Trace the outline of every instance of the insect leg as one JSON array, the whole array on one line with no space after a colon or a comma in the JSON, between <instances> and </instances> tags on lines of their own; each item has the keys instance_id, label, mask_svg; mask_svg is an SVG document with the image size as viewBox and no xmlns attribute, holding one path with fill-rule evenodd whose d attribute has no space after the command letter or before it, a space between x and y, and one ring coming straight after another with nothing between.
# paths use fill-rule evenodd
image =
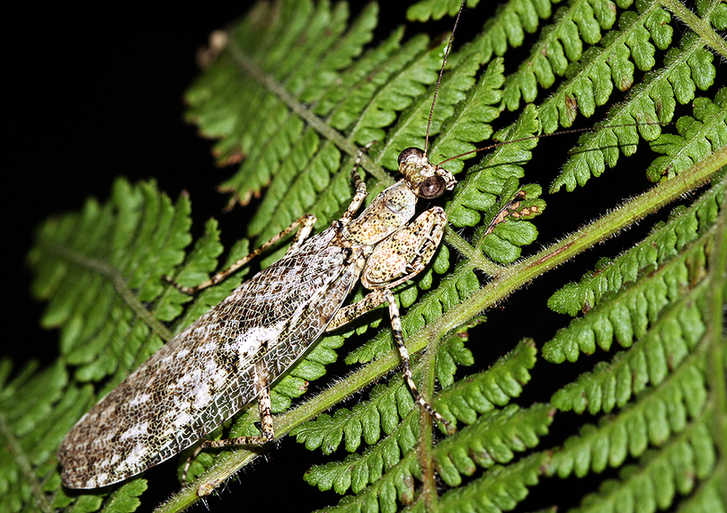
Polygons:
<instances>
[{"instance_id":1,"label":"insect leg","mask_svg":"<svg viewBox=\"0 0 727 513\"><path fill-rule=\"evenodd\" d=\"M389 288L381 288L367 294L364 299L340 309L326 330L331 331L351 321L357 317L371 310L384 302L388 302L390 318L393 336L402 362L404 380L411 393L418 405L443 424L449 433L453 433L455 428L435 410L431 404L420 394L412 376L409 354L404 342L401 326L399 310L394 295Z\"/></svg>"},{"instance_id":2,"label":"insect leg","mask_svg":"<svg viewBox=\"0 0 727 513\"><path fill-rule=\"evenodd\" d=\"M434 418L443 424L449 434L454 433L455 427L440 415L427 400L420 394L412 376L409 354L404 342L401 325L399 310L394 296L390 289L386 289L386 297L389 307L389 311L393 337L400 355L402 363L404 380L417 404Z\"/></svg>"},{"instance_id":3,"label":"insect leg","mask_svg":"<svg viewBox=\"0 0 727 513\"><path fill-rule=\"evenodd\" d=\"M367 191L365 182L361 178L358 172L365 149L367 149L374 143L370 143L364 147L364 149L360 149L355 159L354 165L352 169L352 178L355 190L354 195L347 209L342 215L341 220L344 224L351 220L363 203L367 195Z\"/></svg>"},{"instance_id":4,"label":"insect leg","mask_svg":"<svg viewBox=\"0 0 727 513\"><path fill-rule=\"evenodd\" d=\"M387 289L377 289L367 294L364 298L357 302L346 306L340 309L336 314L327 327L327 331L333 331L374 309L386 301Z\"/></svg>"},{"instance_id":5,"label":"insect leg","mask_svg":"<svg viewBox=\"0 0 727 513\"><path fill-rule=\"evenodd\" d=\"M265 363L261 361L255 365L255 386L258 396L258 406L262 435L258 436L245 436L216 440L204 440L198 445L193 453L186 462L183 471L183 478L186 482L187 473L192 460L203 450L207 448L221 448L233 446L262 446L275 439L271 409L270 387L269 376Z\"/></svg>"},{"instance_id":6,"label":"insect leg","mask_svg":"<svg viewBox=\"0 0 727 513\"><path fill-rule=\"evenodd\" d=\"M234 263L229 267L215 274L209 279L199 285L191 287L176 286L179 290L187 294L193 294L218 283L219 283L235 272L295 230L298 230L288 251L295 249L309 236L316 221L315 215L305 215L292 223L286 228L254 250Z\"/></svg>"}]
</instances>

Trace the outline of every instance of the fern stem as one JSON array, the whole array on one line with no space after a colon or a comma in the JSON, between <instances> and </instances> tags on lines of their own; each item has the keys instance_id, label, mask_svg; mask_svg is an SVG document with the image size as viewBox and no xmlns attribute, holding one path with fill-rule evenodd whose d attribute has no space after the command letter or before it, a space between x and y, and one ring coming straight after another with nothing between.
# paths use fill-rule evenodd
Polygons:
<instances>
[{"instance_id":1,"label":"fern stem","mask_svg":"<svg viewBox=\"0 0 727 513\"><path fill-rule=\"evenodd\" d=\"M248 74L277 96L297 115L304 120L320 134L331 141L339 148L352 157L356 157L359 153L359 148L315 114L286 90L278 81L266 73L241 51L237 45L231 44L229 48L234 59ZM378 179L386 183L390 183L391 179L384 169L372 161L365 153L361 158L361 166Z\"/></svg>"},{"instance_id":2,"label":"fern stem","mask_svg":"<svg viewBox=\"0 0 727 513\"><path fill-rule=\"evenodd\" d=\"M434 469L433 451L433 419L425 410L419 409L419 416L420 434L416 452L421 470L423 487L419 499L424 501L426 512L435 512L439 511L437 488ZM421 356L421 389L425 398L430 402L434 394L434 372L435 368L434 361L437 348L432 347Z\"/></svg>"},{"instance_id":3,"label":"fern stem","mask_svg":"<svg viewBox=\"0 0 727 513\"><path fill-rule=\"evenodd\" d=\"M714 239L715 245L711 256L710 269L713 279L709 295L709 313L708 330L710 341L708 382L715 406L712 422L713 437L721 458L727 458L727 382L725 378L725 354L724 350L727 339L724 329L724 320L725 290L727 290L727 209L724 205L718 219L716 235ZM722 496L727 498L727 483L722 483Z\"/></svg>"},{"instance_id":4,"label":"fern stem","mask_svg":"<svg viewBox=\"0 0 727 513\"><path fill-rule=\"evenodd\" d=\"M678 18L693 31L699 35L701 39L724 59L727 59L727 42L718 34L713 30L708 20L703 19L699 17L678 0L659 0L659 3L668 9Z\"/></svg>"},{"instance_id":5,"label":"fern stem","mask_svg":"<svg viewBox=\"0 0 727 513\"><path fill-rule=\"evenodd\" d=\"M706 159L697 163L677 177L661 183L642 194L626 202L620 207L551 245L536 254L509 267L500 275L460 304L457 308L452 308L438 320L410 335L407 346L411 353L421 351L444 335L505 298L537 277L612 236L630 225L708 181L712 175L727 164L727 145ZM393 348L390 352L352 372L329 388L276 418L274 425L277 438L284 436L294 427L314 417L376 381L399 365L398 353ZM155 511L159 513L168 513L180 511L196 501L199 497L210 493L220 484L240 469L254 460L260 454L242 449L222 455L216 463L190 486L183 489Z\"/></svg>"},{"instance_id":6,"label":"fern stem","mask_svg":"<svg viewBox=\"0 0 727 513\"><path fill-rule=\"evenodd\" d=\"M5 440L4 445L12 454L15 461L21 470L25 480L30 484L37 505L43 512L52 513L54 510L48 502L31 464L25 452L6 421L5 416L0 413L0 434Z\"/></svg>"},{"instance_id":7,"label":"fern stem","mask_svg":"<svg viewBox=\"0 0 727 513\"><path fill-rule=\"evenodd\" d=\"M138 299L134 293L128 286L124 277L118 269L103 261L88 257L70 249L57 245L45 245L48 251L76 265L96 272L104 276L110 280L114 288L119 295L134 313L155 333L165 342L170 341L174 334L163 324L158 320L154 316Z\"/></svg>"},{"instance_id":8,"label":"fern stem","mask_svg":"<svg viewBox=\"0 0 727 513\"><path fill-rule=\"evenodd\" d=\"M446 229L444 239L448 244L468 259L469 263L489 276L493 277L501 273L505 268L485 258L479 250L474 247L449 226Z\"/></svg>"}]
</instances>

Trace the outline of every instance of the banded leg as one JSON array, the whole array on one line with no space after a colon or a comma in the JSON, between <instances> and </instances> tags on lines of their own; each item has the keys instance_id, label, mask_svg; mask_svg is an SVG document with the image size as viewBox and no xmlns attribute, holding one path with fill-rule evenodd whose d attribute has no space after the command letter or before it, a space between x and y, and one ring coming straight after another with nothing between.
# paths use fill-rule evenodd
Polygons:
<instances>
[{"instance_id":1,"label":"banded leg","mask_svg":"<svg viewBox=\"0 0 727 513\"><path fill-rule=\"evenodd\" d=\"M392 292L387 289L386 299L389 306L389 311L393 337L401 358L403 371L404 380L416 403L434 418L444 425L448 434L452 434L457 430L450 422L443 418L425 398L420 393L413 379L410 362L409 354L404 342L399 311L395 298Z\"/></svg>"},{"instance_id":2,"label":"banded leg","mask_svg":"<svg viewBox=\"0 0 727 513\"><path fill-rule=\"evenodd\" d=\"M367 195L366 185L359 175L358 171L364 152L374 143L372 142L367 144L364 148L359 150L355 159L351 175L355 190L354 195L349 205L341 218L342 222L346 223L352 219L363 203Z\"/></svg>"},{"instance_id":3,"label":"banded leg","mask_svg":"<svg viewBox=\"0 0 727 513\"><path fill-rule=\"evenodd\" d=\"M233 446L262 446L274 440L273 418L271 412L270 385L268 372L263 361L256 363L255 370L255 386L258 396L258 406L262 435L256 436L243 436L225 439L215 440L204 440L197 446L192 454L186 461L183 471L183 478L186 482L187 473L192 460L196 458L203 449L210 448L221 448Z\"/></svg>"},{"instance_id":4,"label":"banded leg","mask_svg":"<svg viewBox=\"0 0 727 513\"><path fill-rule=\"evenodd\" d=\"M227 268L215 274L209 279L199 285L191 287L176 286L179 290L187 294L193 294L211 286L219 283L235 272L295 230L298 230L288 251L289 252L299 247L302 243L310 234L316 221L315 215L305 215L292 223L286 228L277 234L247 255L241 258Z\"/></svg>"},{"instance_id":5,"label":"banded leg","mask_svg":"<svg viewBox=\"0 0 727 513\"><path fill-rule=\"evenodd\" d=\"M392 332L402 363L404 380L411 393L418 405L443 424L449 434L455 433L456 428L439 414L434 408L419 392L412 375L409 354L404 342L401 325L399 309L391 289L384 288L375 290L368 294L361 300L339 310L327 328L327 331L332 331L375 308L384 302L388 303Z\"/></svg>"}]
</instances>

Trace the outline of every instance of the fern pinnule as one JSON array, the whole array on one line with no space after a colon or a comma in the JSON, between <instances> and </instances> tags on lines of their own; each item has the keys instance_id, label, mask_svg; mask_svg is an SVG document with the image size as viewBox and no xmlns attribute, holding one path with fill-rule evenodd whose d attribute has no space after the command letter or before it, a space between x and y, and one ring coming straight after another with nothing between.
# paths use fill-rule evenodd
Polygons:
<instances>
[{"instance_id":1,"label":"fern pinnule","mask_svg":"<svg viewBox=\"0 0 727 513\"><path fill-rule=\"evenodd\" d=\"M599 361L592 371L581 374L577 379L558 390L552 399L552 403L560 409L566 411L571 410L580 413L587 409L590 414L596 414L602 411L608 413L617 407L621 408L635 395L650 385L656 385L663 381L676 366L690 354L704 333L705 326L701 311L695 302L702 301L707 288L704 283L691 290L663 313L646 334L637 340L629 350L616 353L610 362Z\"/></svg>"},{"instance_id":2,"label":"fern pinnule","mask_svg":"<svg viewBox=\"0 0 727 513\"><path fill-rule=\"evenodd\" d=\"M708 430L702 422L696 422L689 425L686 430L658 451L648 452L641 457L638 464L624 467L620 472L620 479L604 481L598 492L586 496L580 506L569 511L581 513L593 511L618 513L627 507L638 504L641 511L652 512L669 507L678 495L687 495L694 489L699 480L708 476L714 467L715 456Z\"/></svg>"},{"instance_id":3,"label":"fern pinnule","mask_svg":"<svg viewBox=\"0 0 727 513\"><path fill-rule=\"evenodd\" d=\"M640 457L649 446L660 447L675 434L684 431L692 419L700 420L707 400L706 382L703 369L704 353L703 348L672 373L660 384L638 395L635 402L629 404L614 415L603 417L598 426L587 424L582 427L579 434L571 437L554 453L552 463L553 471L561 477L566 477L572 473L581 478L591 472L601 473L607 466L618 467L629 457ZM557 405L557 397L552 400Z\"/></svg>"},{"instance_id":4,"label":"fern pinnule","mask_svg":"<svg viewBox=\"0 0 727 513\"><path fill-rule=\"evenodd\" d=\"M693 107L694 117L684 116L677 120L676 128L680 135L663 134L651 143L652 150L666 155L655 159L646 172L650 180L654 182L677 175L727 143L727 88L720 88L713 99L699 97L694 100Z\"/></svg>"}]
</instances>

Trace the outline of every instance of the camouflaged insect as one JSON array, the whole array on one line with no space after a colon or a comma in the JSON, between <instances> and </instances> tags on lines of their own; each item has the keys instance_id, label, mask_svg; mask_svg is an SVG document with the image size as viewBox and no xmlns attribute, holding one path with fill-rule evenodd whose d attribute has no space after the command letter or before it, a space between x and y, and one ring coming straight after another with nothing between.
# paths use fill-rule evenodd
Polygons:
<instances>
[{"instance_id":1,"label":"camouflaged insect","mask_svg":"<svg viewBox=\"0 0 727 513\"><path fill-rule=\"evenodd\" d=\"M81 418L63 440L58 452L63 484L70 488L88 489L110 485L136 475L198 443L197 449L238 445L262 445L274 439L269 388L300 360L324 332L333 330L387 302L393 337L401 358L404 379L417 404L443 424L451 434L455 430L419 393L412 377L408 353L404 343L398 307L391 289L422 272L436 253L448 220L441 206L425 210L413 222L418 198L433 199L453 189L456 182L451 172L430 163L427 154L432 115L457 24L464 6L462 2L445 50L429 114L424 149L406 148L397 158L402 179L378 194L367 208L356 217L368 193L358 173L362 153L355 159L352 175L356 191L344 215L321 233L309 237L316 220L312 215L303 216L252 253L195 288L179 287L188 294L218 283L294 230L298 232L284 257L239 286L229 296L172 339ZM204 440L205 436L257 398L262 434L221 440ZM361 301L341 307L357 282L371 291ZM213 36L209 51L218 54L227 39Z\"/></svg>"},{"instance_id":2,"label":"camouflaged insect","mask_svg":"<svg viewBox=\"0 0 727 513\"><path fill-rule=\"evenodd\" d=\"M175 337L83 416L66 436L58 452L64 486L72 488L95 488L122 481L170 458L203 439L211 431L257 398L263 435L202 442L199 447L217 447L233 444L264 444L274 438L270 408L269 387L296 363L326 330L333 330L383 303L388 303L394 337L400 353L406 383L419 404L447 426L447 422L417 393L412 377L392 288L420 273L432 258L441 240L447 219L442 207L429 208L412 221L418 198L436 198L456 185L452 173L431 164L422 149L410 148L399 154L399 170L405 177L379 194L361 214L355 217L366 196L366 187L354 166L355 196L343 216L322 232L308 238L316 218L306 215L250 256L254 256L286 234L299 229L290 248L283 258L243 283L224 300ZM370 291L360 302L340 308L358 280ZM249 257L214 277L202 286L214 284L248 261Z\"/></svg>"}]
</instances>

